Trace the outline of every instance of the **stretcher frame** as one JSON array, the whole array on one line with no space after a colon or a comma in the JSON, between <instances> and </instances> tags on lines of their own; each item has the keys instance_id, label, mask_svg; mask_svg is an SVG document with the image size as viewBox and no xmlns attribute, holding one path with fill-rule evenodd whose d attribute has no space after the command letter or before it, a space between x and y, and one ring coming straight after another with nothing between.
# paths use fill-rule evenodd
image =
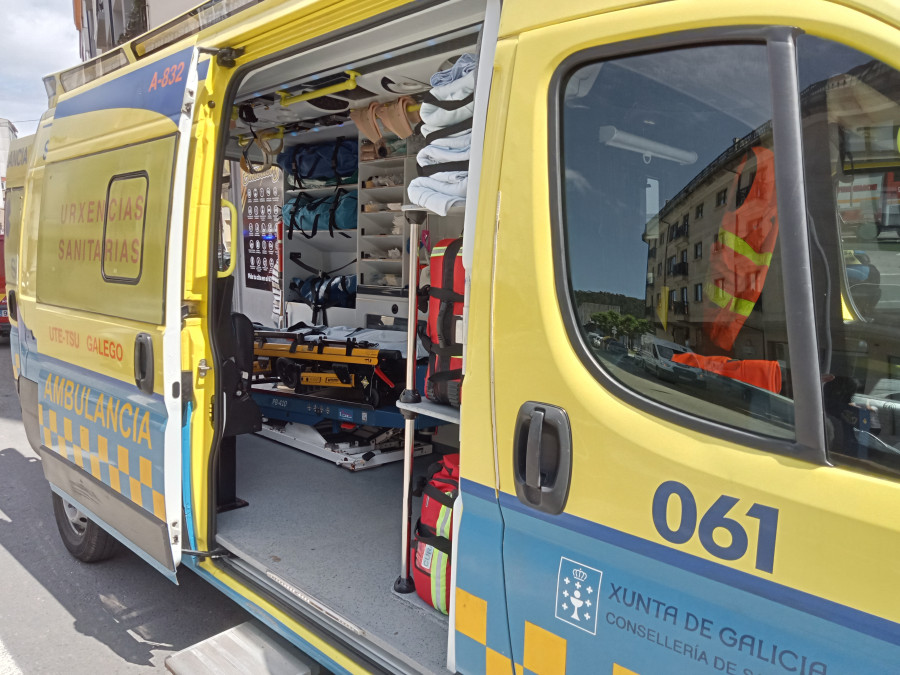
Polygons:
<instances>
[{"instance_id":1,"label":"stretcher frame","mask_svg":"<svg viewBox=\"0 0 900 675\"><path fill-rule=\"evenodd\" d=\"M321 337L314 341L306 341L307 334L285 331L254 331L254 383L280 383L299 394L310 389L330 387L360 390L364 393L367 402L376 408L384 398L398 395L403 383L398 380L405 363L400 351L379 349L371 343L350 338L346 340L332 340Z\"/></svg>"}]
</instances>

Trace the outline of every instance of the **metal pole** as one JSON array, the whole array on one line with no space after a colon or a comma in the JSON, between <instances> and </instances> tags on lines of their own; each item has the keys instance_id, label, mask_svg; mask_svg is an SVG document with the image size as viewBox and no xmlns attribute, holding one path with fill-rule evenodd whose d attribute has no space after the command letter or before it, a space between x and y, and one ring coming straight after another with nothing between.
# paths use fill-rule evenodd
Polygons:
<instances>
[{"instance_id":1,"label":"metal pole","mask_svg":"<svg viewBox=\"0 0 900 675\"><path fill-rule=\"evenodd\" d=\"M417 339L417 272L419 233L419 226L426 216L425 211L408 211L407 214L410 225L408 279L407 353L406 387L399 398L402 403L418 403L421 399L416 387ZM401 563L400 574L394 585L395 592L410 593L415 590L410 571L411 518L411 487L415 433L415 421L417 414L413 411L401 409L405 419L404 434L404 468L401 534Z\"/></svg>"},{"instance_id":2,"label":"metal pole","mask_svg":"<svg viewBox=\"0 0 900 675\"><path fill-rule=\"evenodd\" d=\"M416 392L416 384L415 375L417 358L417 289L418 285L417 280L419 222L410 222L410 238L408 292L407 358L406 381L406 391Z\"/></svg>"}]
</instances>

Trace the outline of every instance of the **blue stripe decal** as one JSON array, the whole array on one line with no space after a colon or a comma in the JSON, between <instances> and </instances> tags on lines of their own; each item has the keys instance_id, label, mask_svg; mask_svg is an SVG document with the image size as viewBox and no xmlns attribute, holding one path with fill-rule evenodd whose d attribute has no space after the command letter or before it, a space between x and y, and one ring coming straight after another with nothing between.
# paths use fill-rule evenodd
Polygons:
<instances>
[{"instance_id":1,"label":"blue stripe decal","mask_svg":"<svg viewBox=\"0 0 900 675\"><path fill-rule=\"evenodd\" d=\"M472 495L489 502L496 503L497 498L495 489L467 479L461 478L459 483L461 492Z\"/></svg>"},{"instance_id":2,"label":"blue stripe decal","mask_svg":"<svg viewBox=\"0 0 900 675\"><path fill-rule=\"evenodd\" d=\"M500 492L500 508L506 508L612 545L700 576L755 595L767 600L798 610L855 631L895 645L900 645L900 624L770 581L631 535L566 513L556 516L550 516L525 506L516 497ZM471 481L461 482L461 488L466 494L493 501L493 497L486 498L484 485L474 490Z\"/></svg>"},{"instance_id":3,"label":"blue stripe decal","mask_svg":"<svg viewBox=\"0 0 900 675\"><path fill-rule=\"evenodd\" d=\"M180 116L193 47L186 49L125 74L59 102L55 114L56 119L102 110L121 109L143 109L158 113L169 118L177 125Z\"/></svg>"},{"instance_id":4,"label":"blue stripe decal","mask_svg":"<svg viewBox=\"0 0 900 675\"><path fill-rule=\"evenodd\" d=\"M191 490L191 448L190 437L192 410L192 402L189 401L186 407L182 427L182 479L183 507L185 515L185 527L187 531L190 548L196 550L195 534L192 509Z\"/></svg>"}]
</instances>

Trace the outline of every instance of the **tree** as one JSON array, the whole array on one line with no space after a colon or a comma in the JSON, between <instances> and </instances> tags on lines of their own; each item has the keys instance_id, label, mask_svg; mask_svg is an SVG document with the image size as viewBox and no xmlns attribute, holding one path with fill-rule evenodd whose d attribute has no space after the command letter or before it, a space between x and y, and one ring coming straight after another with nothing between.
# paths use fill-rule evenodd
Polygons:
<instances>
[{"instance_id":1,"label":"tree","mask_svg":"<svg viewBox=\"0 0 900 675\"><path fill-rule=\"evenodd\" d=\"M631 347L631 338L635 335L640 320L630 314L627 314L622 317L620 333L627 346Z\"/></svg>"},{"instance_id":2,"label":"tree","mask_svg":"<svg viewBox=\"0 0 900 675\"><path fill-rule=\"evenodd\" d=\"M617 312L611 310L609 311L596 313L591 316L591 319L603 335L610 336L619 332L622 320L621 315Z\"/></svg>"}]
</instances>

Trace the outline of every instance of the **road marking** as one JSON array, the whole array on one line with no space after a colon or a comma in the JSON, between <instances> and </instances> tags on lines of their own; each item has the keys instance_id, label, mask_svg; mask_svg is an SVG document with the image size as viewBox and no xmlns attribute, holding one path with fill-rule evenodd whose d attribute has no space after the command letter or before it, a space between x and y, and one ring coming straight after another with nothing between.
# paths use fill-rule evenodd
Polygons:
<instances>
[{"instance_id":1,"label":"road marking","mask_svg":"<svg viewBox=\"0 0 900 675\"><path fill-rule=\"evenodd\" d=\"M0 641L0 675L23 675L21 670L18 667L1 640Z\"/></svg>"}]
</instances>

